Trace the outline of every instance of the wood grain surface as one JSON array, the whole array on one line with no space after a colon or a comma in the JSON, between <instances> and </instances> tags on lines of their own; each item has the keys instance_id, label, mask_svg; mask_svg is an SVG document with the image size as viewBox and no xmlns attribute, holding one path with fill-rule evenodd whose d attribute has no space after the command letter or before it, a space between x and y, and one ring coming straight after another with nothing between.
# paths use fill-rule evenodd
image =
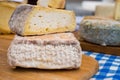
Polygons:
<instances>
[{"instance_id":1,"label":"wood grain surface","mask_svg":"<svg viewBox=\"0 0 120 80\"><path fill-rule=\"evenodd\" d=\"M97 44L91 43L86 41L80 37L79 32L76 32L74 33L77 38L80 42L80 44L82 48L82 50L89 51L97 52L107 54L115 55L120 56L120 46L102 46Z\"/></svg>"},{"instance_id":2,"label":"wood grain surface","mask_svg":"<svg viewBox=\"0 0 120 80\"><path fill-rule=\"evenodd\" d=\"M17 67L16 69L11 68L8 64L7 59L7 50L10 44L12 39L13 39L13 35L0 35L0 80L87 80L91 78L98 70L99 66L97 61L93 58L85 55L83 55L82 62L82 64L80 68L79 69L71 70L49 70L33 69L29 69L21 68Z\"/></svg>"}]
</instances>

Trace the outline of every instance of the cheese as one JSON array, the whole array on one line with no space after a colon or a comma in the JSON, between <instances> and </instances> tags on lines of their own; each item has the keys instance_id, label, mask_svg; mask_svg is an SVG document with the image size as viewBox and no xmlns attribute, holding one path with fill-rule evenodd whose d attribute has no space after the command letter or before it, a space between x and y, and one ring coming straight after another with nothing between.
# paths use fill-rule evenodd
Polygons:
<instances>
[{"instance_id":1,"label":"cheese","mask_svg":"<svg viewBox=\"0 0 120 80\"><path fill-rule=\"evenodd\" d=\"M46 8L38 6L28 5L20 5L15 11L12 16L9 22L10 27L12 31L20 35L37 35L53 33L64 32L70 31L74 31L76 26L75 15L73 11L63 10L50 8Z\"/></svg>"},{"instance_id":2,"label":"cheese","mask_svg":"<svg viewBox=\"0 0 120 80\"><path fill-rule=\"evenodd\" d=\"M11 32L8 26L8 22L11 16L17 5L19 5L19 3L12 2L8 2L0 1L0 33L10 33Z\"/></svg>"},{"instance_id":3,"label":"cheese","mask_svg":"<svg viewBox=\"0 0 120 80\"><path fill-rule=\"evenodd\" d=\"M108 18L112 18L113 20L114 16L114 5L97 5L96 8L95 12L95 16L106 17Z\"/></svg>"},{"instance_id":4,"label":"cheese","mask_svg":"<svg viewBox=\"0 0 120 80\"><path fill-rule=\"evenodd\" d=\"M31 68L48 69L68 69L79 68L81 66L82 54L82 53L79 41L75 38L74 34L70 33L56 33L58 34L53 34L38 36L26 36L24 37L16 35L11 44L8 50L8 59L10 66L14 67L18 66L26 68Z\"/></svg>"},{"instance_id":5,"label":"cheese","mask_svg":"<svg viewBox=\"0 0 120 80\"><path fill-rule=\"evenodd\" d=\"M118 21L102 18L92 17L92 18L90 17L86 17L88 18L84 18L82 22L80 24L80 31L79 31L82 38L87 41L89 42L98 44L104 46L110 45L111 46L120 46L120 23Z\"/></svg>"},{"instance_id":6,"label":"cheese","mask_svg":"<svg viewBox=\"0 0 120 80\"><path fill-rule=\"evenodd\" d=\"M115 20L119 20L120 22L120 0L116 0L115 11L115 15L114 16Z\"/></svg>"},{"instance_id":7,"label":"cheese","mask_svg":"<svg viewBox=\"0 0 120 80\"><path fill-rule=\"evenodd\" d=\"M61 9L65 8L65 4L66 0L38 0L37 3L37 5L44 7L57 8Z\"/></svg>"}]
</instances>

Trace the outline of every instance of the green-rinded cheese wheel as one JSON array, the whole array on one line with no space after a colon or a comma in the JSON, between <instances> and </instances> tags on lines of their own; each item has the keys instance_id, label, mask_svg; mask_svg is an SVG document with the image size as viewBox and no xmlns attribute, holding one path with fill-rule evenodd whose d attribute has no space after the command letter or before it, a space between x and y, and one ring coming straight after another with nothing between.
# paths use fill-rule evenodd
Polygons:
<instances>
[{"instance_id":1,"label":"green-rinded cheese wheel","mask_svg":"<svg viewBox=\"0 0 120 80\"><path fill-rule=\"evenodd\" d=\"M88 18L84 18L80 24L80 34L83 39L89 42L95 43L98 44L105 46L107 45L114 46L120 46L120 22L113 20L97 17L86 17Z\"/></svg>"}]
</instances>

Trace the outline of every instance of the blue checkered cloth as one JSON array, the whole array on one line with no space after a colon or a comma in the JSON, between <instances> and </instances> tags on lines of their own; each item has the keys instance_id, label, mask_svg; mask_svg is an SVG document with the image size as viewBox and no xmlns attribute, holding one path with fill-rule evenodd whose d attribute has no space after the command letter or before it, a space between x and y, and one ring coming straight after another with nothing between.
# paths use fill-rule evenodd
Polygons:
<instances>
[{"instance_id":1,"label":"blue checkered cloth","mask_svg":"<svg viewBox=\"0 0 120 80\"><path fill-rule=\"evenodd\" d=\"M84 51L84 54L90 56L94 58L98 61L99 65L99 69L98 72L89 80L120 80L120 56L116 56L110 55L99 53L92 52Z\"/></svg>"}]
</instances>

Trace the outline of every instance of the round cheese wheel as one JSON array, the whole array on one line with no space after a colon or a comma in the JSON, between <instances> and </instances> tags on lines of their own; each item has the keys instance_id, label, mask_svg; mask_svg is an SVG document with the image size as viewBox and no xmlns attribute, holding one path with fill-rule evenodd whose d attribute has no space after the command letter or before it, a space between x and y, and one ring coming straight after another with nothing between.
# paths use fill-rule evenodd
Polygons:
<instances>
[{"instance_id":1,"label":"round cheese wheel","mask_svg":"<svg viewBox=\"0 0 120 80\"><path fill-rule=\"evenodd\" d=\"M80 24L80 31L79 29L81 37L85 40L89 42L90 42L98 44L105 46L107 45L114 46L120 46L120 22L113 20L103 18L97 17L85 17Z\"/></svg>"}]
</instances>

